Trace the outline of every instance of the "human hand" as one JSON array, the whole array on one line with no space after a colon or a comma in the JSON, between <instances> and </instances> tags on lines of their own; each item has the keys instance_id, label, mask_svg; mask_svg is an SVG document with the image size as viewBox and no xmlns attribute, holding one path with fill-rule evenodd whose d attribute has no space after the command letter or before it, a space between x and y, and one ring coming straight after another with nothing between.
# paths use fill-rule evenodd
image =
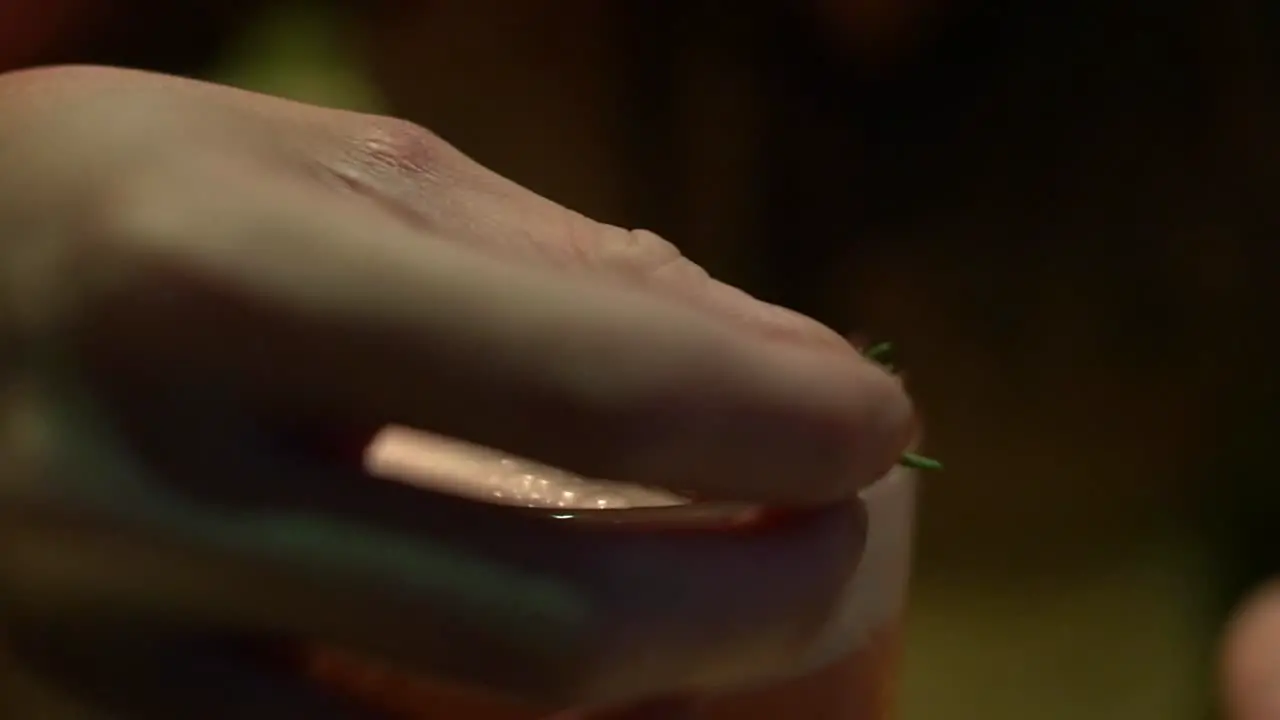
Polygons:
<instances>
[{"instance_id":1,"label":"human hand","mask_svg":"<svg viewBox=\"0 0 1280 720\"><path fill-rule=\"evenodd\" d=\"M99 68L44 69L0 77L0 587L5 651L24 671L96 691L92 705L136 703L169 718L176 707L225 705L225 716L261 709L263 679L242 671L205 632L315 638L551 703L598 699L591 671L617 650L599 629L698 626L711 652L736 652L758 629L746 621L775 617L782 628L818 605L832 569L851 562L850 519L832 505L890 469L909 437L911 408L899 384L855 352L837 334L709 279L664 241L578 216L483 169L423 129L390 119L326 110L179 79ZM617 599L637 592L660 606L664 587L690 582L686 545L657 538L594 536L515 512L372 481L358 464L360 446L373 430L391 422L436 432L580 473L697 493L699 496L815 508L806 520L738 541L756 544L750 569L717 569L716 592L741 599L733 608L658 608ZM303 705L318 701L281 681L272 702ZM613 552L647 560L624 568L605 567Z\"/></svg>"}]
</instances>

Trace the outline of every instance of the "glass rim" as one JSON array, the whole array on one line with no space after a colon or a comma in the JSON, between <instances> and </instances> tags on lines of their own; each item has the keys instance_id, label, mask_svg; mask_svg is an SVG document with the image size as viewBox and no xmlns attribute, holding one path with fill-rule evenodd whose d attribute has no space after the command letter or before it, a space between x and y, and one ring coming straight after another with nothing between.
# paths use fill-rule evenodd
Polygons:
<instances>
[{"instance_id":1,"label":"glass rim","mask_svg":"<svg viewBox=\"0 0 1280 720\"><path fill-rule=\"evenodd\" d=\"M655 531L756 529L772 521L804 516L821 509L863 502L865 495L892 480L902 468L891 468L883 475L842 500L816 505L786 505L723 499L692 499L676 491L649 485L586 476L492 448L417 429L395 426L383 429L380 436L400 435L402 449L416 445L421 454L410 460L400 459L400 472L385 466L383 473L371 468L377 475L462 501L501 509L505 512L575 528ZM600 489L625 487L652 493L660 499L621 507L575 506L553 502L520 501L520 493L465 492L470 478L492 477L495 466L506 466L504 472L549 478L562 477L569 483ZM449 458L460 461L462 465L450 465ZM428 482L426 477L435 477L439 482Z\"/></svg>"},{"instance_id":2,"label":"glass rim","mask_svg":"<svg viewBox=\"0 0 1280 720\"><path fill-rule=\"evenodd\" d=\"M720 500L691 501L683 504L662 505L621 508L552 508L521 506L510 506L524 514L586 527L599 527L626 530L642 526L646 530L727 530L756 527L773 519L800 515L834 505L863 502L868 494L874 494L901 481L904 469L895 467L845 500L820 506L781 507L764 503Z\"/></svg>"}]
</instances>

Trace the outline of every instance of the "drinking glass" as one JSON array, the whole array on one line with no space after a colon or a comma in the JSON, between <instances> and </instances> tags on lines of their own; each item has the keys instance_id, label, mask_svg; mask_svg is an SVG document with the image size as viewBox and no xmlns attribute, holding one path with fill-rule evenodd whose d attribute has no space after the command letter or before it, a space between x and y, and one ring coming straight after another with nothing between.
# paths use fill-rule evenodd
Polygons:
<instances>
[{"instance_id":1,"label":"drinking glass","mask_svg":"<svg viewBox=\"0 0 1280 720\"><path fill-rule=\"evenodd\" d=\"M714 502L681 503L665 493L570 480L545 481L545 468L522 473L520 461L465 458L433 440L416 439L418 457L386 462L386 474L413 481L430 474L432 488L515 505L539 505L548 522L566 523L601 550L594 557L626 572L643 572L644 563L681 563L688 572L650 595L617 599L636 611L637 621L602 630L607 636L578 694L601 698L634 697L645 691L672 700L670 715L659 710L653 717L701 720L887 720L891 714L900 654L902 610L909 577L916 484L915 470L896 468L844 506L795 517L756 507ZM399 672L334 650L318 649L308 658L311 676L406 720L589 720L614 716L618 709L535 707L486 691ZM486 486L474 478L492 477L497 461L505 482ZM512 476L526 485L512 489Z\"/></svg>"}]
</instances>

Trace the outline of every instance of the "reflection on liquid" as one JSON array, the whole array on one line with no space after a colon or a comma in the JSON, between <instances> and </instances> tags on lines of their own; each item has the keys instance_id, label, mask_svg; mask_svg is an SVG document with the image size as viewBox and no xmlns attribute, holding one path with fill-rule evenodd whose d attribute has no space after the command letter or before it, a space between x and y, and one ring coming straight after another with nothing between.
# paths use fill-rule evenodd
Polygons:
<instances>
[{"instance_id":1,"label":"reflection on liquid","mask_svg":"<svg viewBox=\"0 0 1280 720\"><path fill-rule=\"evenodd\" d=\"M683 505L686 500L674 494L657 489L600 480L590 480L529 461L510 457L457 441L401 427L390 427L381 432L370 446L367 456L371 469L379 475L486 502L539 508L594 509L617 509Z\"/></svg>"}]
</instances>

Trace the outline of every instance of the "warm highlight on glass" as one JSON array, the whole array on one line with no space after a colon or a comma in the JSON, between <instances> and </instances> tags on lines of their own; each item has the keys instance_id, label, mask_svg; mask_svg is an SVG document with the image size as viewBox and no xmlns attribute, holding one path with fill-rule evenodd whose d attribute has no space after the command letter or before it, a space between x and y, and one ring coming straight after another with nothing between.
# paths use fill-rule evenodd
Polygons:
<instances>
[{"instance_id":1,"label":"warm highlight on glass","mask_svg":"<svg viewBox=\"0 0 1280 720\"><path fill-rule=\"evenodd\" d=\"M837 566L817 566L833 590L818 612L798 625L806 627L801 644L760 643L761 655L751 658L751 650L729 659L706 656L706 668L697 665L677 705L694 720L889 720L898 667L901 613L909 575L915 494L915 472L900 467L862 493L860 505L847 509L858 532L850 536L849 561ZM489 502L547 509L564 522L581 523L584 533L596 532L590 525L607 516L610 532L651 533L691 524L703 532L716 532L717 522L741 532L759 520L760 511L714 504L691 504L665 492L582 480L522 462L488 456L470 456L435 438L397 431L383 438L373 464L379 473ZM319 648L308 657L310 675L396 718L407 720L589 720L614 716L611 712L567 709L557 712L535 709L486 692L393 671L338 651ZM789 582L787 577L754 577L758 586ZM651 717L668 717L660 710Z\"/></svg>"}]
</instances>

